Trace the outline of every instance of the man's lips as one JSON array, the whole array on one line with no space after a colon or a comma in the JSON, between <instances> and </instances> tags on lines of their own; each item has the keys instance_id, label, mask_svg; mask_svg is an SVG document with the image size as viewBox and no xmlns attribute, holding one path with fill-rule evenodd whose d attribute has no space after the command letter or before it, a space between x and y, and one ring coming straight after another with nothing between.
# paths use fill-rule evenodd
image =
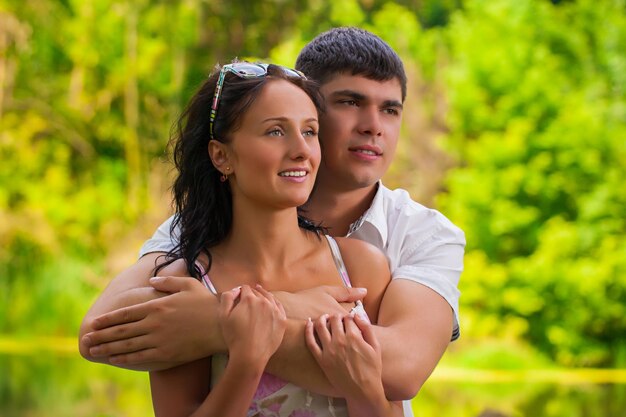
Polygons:
<instances>
[{"instance_id":1,"label":"man's lips","mask_svg":"<svg viewBox=\"0 0 626 417\"><path fill-rule=\"evenodd\" d=\"M383 152L381 148L377 146L371 145L363 145L359 146L350 147L348 150L360 156L370 158L376 158L382 156Z\"/></svg>"}]
</instances>

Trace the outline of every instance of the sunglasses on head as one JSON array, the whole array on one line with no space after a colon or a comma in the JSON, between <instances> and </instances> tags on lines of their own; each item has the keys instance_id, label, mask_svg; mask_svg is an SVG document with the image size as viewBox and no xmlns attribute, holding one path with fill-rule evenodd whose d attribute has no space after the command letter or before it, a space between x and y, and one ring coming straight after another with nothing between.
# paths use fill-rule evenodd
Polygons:
<instances>
[{"instance_id":1,"label":"sunglasses on head","mask_svg":"<svg viewBox=\"0 0 626 417\"><path fill-rule=\"evenodd\" d=\"M224 65L221 69L217 83L211 107L209 122L209 127L210 139L214 139L214 125L217 111L226 74L230 73L234 74L238 77L244 79L263 77L267 75L269 64L261 63L240 62ZM296 77L306 79L303 73L297 70L281 66L278 66L285 74L292 77Z\"/></svg>"}]
</instances>

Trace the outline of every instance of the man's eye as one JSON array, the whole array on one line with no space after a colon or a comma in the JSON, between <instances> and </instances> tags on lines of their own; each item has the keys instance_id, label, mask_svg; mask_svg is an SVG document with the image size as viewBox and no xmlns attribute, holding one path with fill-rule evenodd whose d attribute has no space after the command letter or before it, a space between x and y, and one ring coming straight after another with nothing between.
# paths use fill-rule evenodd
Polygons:
<instances>
[{"instance_id":1,"label":"man's eye","mask_svg":"<svg viewBox=\"0 0 626 417\"><path fill-rule=\"evenodd\" d=\"M397 109L393 108L386 108L388 109L384 109L384 112L391 115L398 115L399 113L399 111Z\"/></svg>"},{"instance_id":2,"label":"man's eye","mask_svg":"<svg viewBox=\"0 0 626 417\"><path fill-rule=\"evenodd\" d=\"M348 99L350 100L341 100L340 103L343 104L350 106L356 106L357 104L358 103L354 100Z\"/></svg>"}]
</instances>

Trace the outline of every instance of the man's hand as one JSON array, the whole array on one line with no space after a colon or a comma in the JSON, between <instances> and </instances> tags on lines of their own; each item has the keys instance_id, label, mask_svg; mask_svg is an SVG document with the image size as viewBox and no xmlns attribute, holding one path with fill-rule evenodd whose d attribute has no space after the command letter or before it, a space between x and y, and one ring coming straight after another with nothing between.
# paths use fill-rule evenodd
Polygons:
<instances>
[{"instance_id":1,"label":"man's hand","mask_svg":"<svg viewBox=\"0 0 626 417\"><path fill-rule=\"evenodd\" d=\"M287 314L287 318L306 320L309 318L317 318L325 314L346 315L353 306L355 301L363 299L367 293L366 288L350 288L342 286L331 286L325 285L293 293L281 291L274 292L275 296L280 300Z\"/></svg>"},{"instance_id":2,"label":"man's hand","mask_svg":"<svg viewBox=\"0 0 626 417\"><path fill-rule=\"evenodd\" d=\"M84 335L82 343L89 348L89 353L93 358L108 357L109 364L136 369L159 370L205 357L226 349L217 319L218 300L198 280L187 277L157 277L150 279L150 284L159 292L170 294L160 298L116 310L95 318L92 323L93 331ZM142 367L145 363L152 366Z\"/></svg>"}]
</instances>

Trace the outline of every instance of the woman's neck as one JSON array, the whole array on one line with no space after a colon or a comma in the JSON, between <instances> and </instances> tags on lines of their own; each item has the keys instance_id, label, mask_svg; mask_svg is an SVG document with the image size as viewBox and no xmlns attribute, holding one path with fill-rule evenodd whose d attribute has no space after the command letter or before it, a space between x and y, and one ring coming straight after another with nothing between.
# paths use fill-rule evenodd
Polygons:
<instances>
[{"instance_id":1,"label":"woman's neck","mask_svg":"<svg viewBox=\"0 0 626 417\"><path fill-rule=\"evenodd\" d=\"M297 212L295 208L280 210L267 210L256 208L252 210L234 208L232 230L224 241L211 250L216 261L220 260L227 263L236 263L240 268L261 273L265 271L279 271L293 265L311 250L309 233L298 226Z\"/></svg>"}]
</instances>

